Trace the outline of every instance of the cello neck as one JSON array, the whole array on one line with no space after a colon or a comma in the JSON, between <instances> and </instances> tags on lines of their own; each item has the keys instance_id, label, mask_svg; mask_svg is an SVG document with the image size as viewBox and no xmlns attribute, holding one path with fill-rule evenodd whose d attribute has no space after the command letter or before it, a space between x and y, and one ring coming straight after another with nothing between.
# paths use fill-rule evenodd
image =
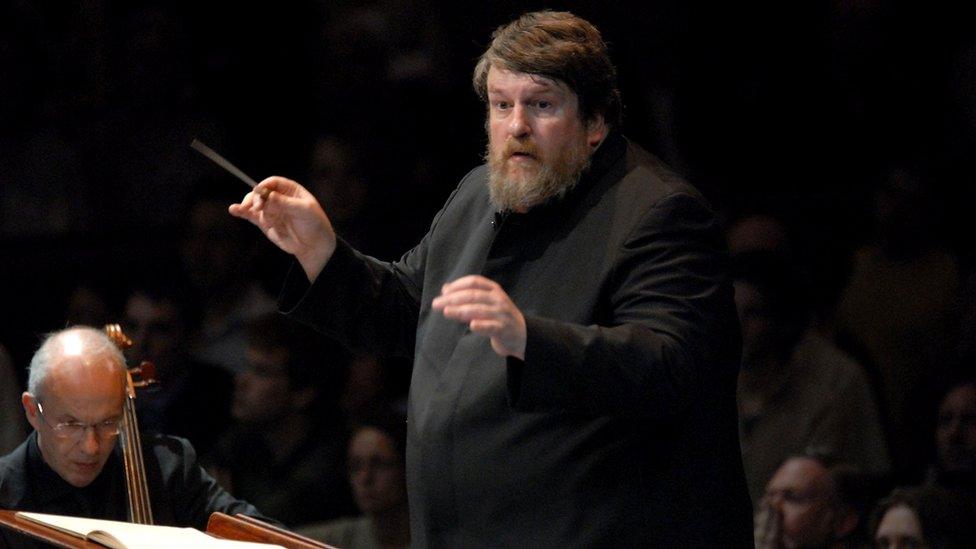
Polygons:
<instances>
[{"instance_id":1,"label":"cello neck","mask_svg":"<svg viewBox=\"0 0 976 549\"><path fill-rule=\"evenodd\" d=\"M153 520L142 447L135 407L134 392L126 396L123 417L122 444L123 458L127 490L129 518L132 523L153 525Z\"/></svg>"},{"instance_id":2,"label":"cello neck","mask_svg":"<svg viewBox=\"0 0 976 549\"><path fill-rule=\"evenodd\" d=\"M135 407L136 389L156 382L153 378L154 369L151 363L143 362L140 366L126 369L126 396L123 411L123 417L120 441L122 450L128 500L128 512L130 522L151 525L153 521L141 441ZM133 341L124 334L119 324L109 324L104 327L104 331L120 350L124 351L132 345ZM141 376L139 381L133 380L133 374Z\"/></svg>"}]
</instances>

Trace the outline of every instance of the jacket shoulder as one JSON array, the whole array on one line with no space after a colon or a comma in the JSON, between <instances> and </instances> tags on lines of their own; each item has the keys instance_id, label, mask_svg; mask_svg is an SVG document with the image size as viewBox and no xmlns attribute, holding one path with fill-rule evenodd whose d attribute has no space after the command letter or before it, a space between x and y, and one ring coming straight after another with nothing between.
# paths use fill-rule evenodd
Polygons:
<instances>
[{"instance_id":1,"label":"jacket shoulder","mask_svg":"<svg viewBox=\"0 0 976 549\"><path fill-rule=\"evenodd\" d=\"M621 160L623 175L621 182L627 193L647 206L654 206L674 196L685 196L711 210L711 206L699 190L655 155L645 150L635 143L628 141L626 152Z\"/></svg>"},{"instance_id":2,"label":"jacket shoulder","mask_svg":"<svg viewBox=\"0 0 976 549\"><path fill-rule=\"evenodd\" d=\"M0 458L0 507L7 508L19 507L25 494L27 441L24 441L21 445L8 454Z\"/></svg>"}]
</instances>

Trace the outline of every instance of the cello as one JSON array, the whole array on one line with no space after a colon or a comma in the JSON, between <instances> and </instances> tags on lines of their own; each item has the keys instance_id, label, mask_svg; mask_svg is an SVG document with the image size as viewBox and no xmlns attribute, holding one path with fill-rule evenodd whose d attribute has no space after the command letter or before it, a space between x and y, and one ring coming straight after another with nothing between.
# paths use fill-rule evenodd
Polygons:
<instances>
[{"instance_id":1,"label":"cello","mask_svg":"<svg viewBox=\"0 0 976 549\"><path fill-rule=\"evenodd\" d=\"M126 392L123 410L122 426L120 430L120 443L122 448L128 505L129 521L133 523L152 525L153 521L141 441L135 407L136 389L156 383L154 366L149 361L144 361L138 366L126 369ZM120 324L108 324L104 326L104 331L120 350L124 351L132 346L133 342L122 330Z\"/></svg>"}]
</instances>

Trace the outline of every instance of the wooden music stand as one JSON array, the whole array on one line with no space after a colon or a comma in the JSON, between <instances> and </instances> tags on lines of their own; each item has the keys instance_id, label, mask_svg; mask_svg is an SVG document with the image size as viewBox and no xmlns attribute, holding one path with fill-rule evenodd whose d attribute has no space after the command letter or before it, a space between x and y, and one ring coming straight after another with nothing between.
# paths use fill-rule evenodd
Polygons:
<instances>
[{"instance_id":1,"label":"wooden music stand","mask_svg":"<svg viewBox=\"0 0 976 549\"><path fill-rule=\"evenodd\" d=\"M76 537L37 523L17 518L14 510L0 509L0 527L4 528L41 541L55 547L66 548L101 549L106 549L103 545Z\"/></svg>"},{"instance_id":2,"label":"wooden music stand","mask_svg":"<svg viewBox=\"0 0 976 549\"><path fill-rule=\"evenodd\" d=\"M280 545L288 549L336 549L336 548L323 543L275 526L249 516L239 514L232 516L219 512L213 512L209 519L206 532L219 538L275 544Z\"/></svg>"},{"instance_id":3,"label":"wooden music stand","mask_svg":"<svg viewBox=\"0 0 976 549\"><path fill-rule=\"evenodd\" d=\"M232 516L215 511L210 517L207 527L207 533L217 538L275 544L280 545L288 549L336 549L336 548L250 517L243 515ZM106 549L103 545L73 536L34 522L17 518L14 510L0 509L0 527L41 541L55 547L71 549Z\"/></svg>"}]
</instances>

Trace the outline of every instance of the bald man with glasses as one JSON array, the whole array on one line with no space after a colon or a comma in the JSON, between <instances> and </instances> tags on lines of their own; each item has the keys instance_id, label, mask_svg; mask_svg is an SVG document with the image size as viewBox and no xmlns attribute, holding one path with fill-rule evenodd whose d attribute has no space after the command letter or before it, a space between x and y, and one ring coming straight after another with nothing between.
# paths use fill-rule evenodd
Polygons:
<instances>
[{"instance_id":1,"label":"bald man with glasses","mask_svg":"<svg viewBox=\"0 0 976 549\"><path fill-rule=\"evenodd\" d=\"M124 521L128 519L124 469L119 439L125 394L125 362L121 353L104 333L93 328L76 327L53 333L47 337L31 360L28 390L22 394L22 403L28 421L34 430L18 448L0 459L0 508ZM238 513L264 518L252 505L233 497L199 466L192 446L184 439L147 433L142 439L153 517L156 524L204 529L211 512ZM6 530L0 532L0 547L32 547L33 542Z\"/></svg>"}]
</instances>

